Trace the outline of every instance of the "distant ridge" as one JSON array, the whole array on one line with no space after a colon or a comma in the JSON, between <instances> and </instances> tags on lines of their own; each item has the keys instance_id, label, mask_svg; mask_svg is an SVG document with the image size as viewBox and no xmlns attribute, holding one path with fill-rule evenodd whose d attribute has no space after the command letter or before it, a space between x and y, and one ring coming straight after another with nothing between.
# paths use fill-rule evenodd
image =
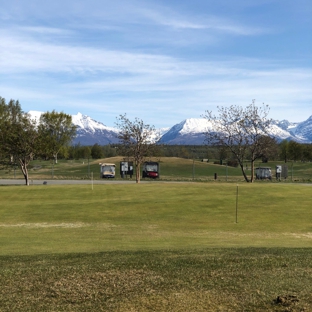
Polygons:
<instances>
[{"instance_id":1,"label":"distant ridge","mask_svg":"<svg viewBox=\"0 0 312 312\"><path fill-rule=\"evenodd\" d=\"M77 135L74 141L75 144L88 145L95 145L93 144L106 145L116 143L118 143L117 133L118 133L117 129L110 127L105 126L103 123L96 121L88 116L79 113L76 115L72 115L72 119L73 123L77 128Z\"/></svg>"},{"instance_id":2,"label":"distant ridge","mask_svg":"<svg viewBox=\"0 0 312 312\"><path fill-rule=\"evenodd\" d=\"M204 144L205 136L204 134L208 129L213 130L214 126L204 118L189 118L169 128L159 129L157 130L158 138L160 135L160 143L172 145L200 145ZM118 143L119 141L117 137L118 132L118 128L108 127L103 124L103 123L96 121L89 116L78 113L76 115L72 115L73 124L77 126L77 135L73 143L75 144L88 145L92 145L96 144L103 145ZM271 126L268 130L269 134L277 139L277 141L288 140L292 140L301 143L312 143L312 115L305 121L296 123L285 120L280 121L274 120ZM28 112L32 117L34 119L38 120L43 112L33 111Z\"/></svg>"}]
</instances>

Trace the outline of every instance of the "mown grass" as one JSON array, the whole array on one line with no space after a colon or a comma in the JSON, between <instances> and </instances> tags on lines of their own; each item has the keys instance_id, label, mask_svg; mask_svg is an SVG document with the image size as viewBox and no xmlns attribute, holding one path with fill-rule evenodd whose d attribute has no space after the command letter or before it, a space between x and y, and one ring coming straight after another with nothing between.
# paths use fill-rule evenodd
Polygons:
<instances>
[{"instance_id":1,"label":"mown grass","mask_svg":"<svg viewBox=\"0 0 312 312\"><path fill-rule=\"evenodd\" d=\"M310 185L271 184L243 184L239 185L223 183L153 183L149 184L94 185L93 191L90 185L64 186L18 186L1 188L0 226L0 254L19 254L81 252L96 252L106 250L127 250L195 247L243 247L247 246L260 247L310 247L312 232L312 213L311 208L312 190ZM237 198L237 217L236 221L236 202ZM238 186L238 198L236 196Z\"/></svg>"},{"instance_id":2,"label":"mown grass","mask_svg":"<svg viewBox=\"0 0 312 312\"><path fill-rule=\"evenodd\" d=\"M0 311L312 311L312 213L311 208L312 192L311 185L266 183L252 184L239 184L237 197L237 185L229 183L153 183L149 184L94 185L93 191L90 185L64 186L1 186L0 226ZM238 209L236 224L236 202Z\"/></svg>"}]
</instances>

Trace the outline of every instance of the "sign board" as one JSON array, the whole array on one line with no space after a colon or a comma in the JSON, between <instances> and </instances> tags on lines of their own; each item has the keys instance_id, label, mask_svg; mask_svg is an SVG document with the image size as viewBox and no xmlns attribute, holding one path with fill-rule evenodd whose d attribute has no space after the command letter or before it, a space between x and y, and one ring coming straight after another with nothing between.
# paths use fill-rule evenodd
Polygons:
<instances>
[{"instance_id":1,"label":"sign board","mask_svg":"<svg viewBox=\"0 0 312 312\"><path fill-rule=\"evenodd\" d=\"M132 178L133 172L133 162L131 161L124 161L120 162L120 173L122 178L123 178L128 175L130 175L130 178Z\"/></svg>"},{"instance_id":2,"label":"sign board","mask_svg":"<svg viewBox=\"0 0 312 312\"><path fill-rule=\"evenodd\" d=\"M277 165L276 168L276 173L281 173L282 171L282 166L281 165Z\"/></svg>"}]
</instances>

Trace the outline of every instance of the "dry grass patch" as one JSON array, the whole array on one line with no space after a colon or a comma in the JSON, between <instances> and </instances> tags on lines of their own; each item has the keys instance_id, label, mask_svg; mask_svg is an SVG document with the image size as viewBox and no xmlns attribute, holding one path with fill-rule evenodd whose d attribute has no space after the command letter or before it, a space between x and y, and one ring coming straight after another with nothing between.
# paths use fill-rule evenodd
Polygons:
<instances>
[{"instance_id":1,"label":"dry grass patch","mask_svg":"<svg viewBox=\"0 0 312 312\"><path fill-rule=\"evenodd\" d=\"M284 311L300 312L312 310L312 266L311 261L312 249L270 249L244 248L242 249L219 249L140 252L112 252L92 254L85 254L7 257L0 257L0 311L6 311Z\"/></svg>"}]
</instances>

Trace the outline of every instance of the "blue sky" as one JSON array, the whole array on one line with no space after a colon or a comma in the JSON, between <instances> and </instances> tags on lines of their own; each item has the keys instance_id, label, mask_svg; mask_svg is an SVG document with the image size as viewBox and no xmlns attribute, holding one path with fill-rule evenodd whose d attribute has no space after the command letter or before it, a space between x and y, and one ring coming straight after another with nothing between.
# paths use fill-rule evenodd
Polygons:
<instances>
[{"instance_id":1,"label":"blue sky","mask_svg":"<svg viewBox=\"0 0 312 312\"><path fill-rule=\"evenodd\" d=\"M303 121L312 115L312 6L311 0L147 0L118 0L114 1L98 0L55 0L51 1L33 0L0 0L0 95L8 100L12 98L19 100L24 111L34 110L47 111L56 110L71 114L83 113L108 126L115 126L116 117L126 112L130 119L137 117L156 127L170 127L188 118L198 118L208 110L217 113L217 106L248 105L256 98L256 105L269 104L271 118L292 121Z\"/></svg>"}]
</instances>

